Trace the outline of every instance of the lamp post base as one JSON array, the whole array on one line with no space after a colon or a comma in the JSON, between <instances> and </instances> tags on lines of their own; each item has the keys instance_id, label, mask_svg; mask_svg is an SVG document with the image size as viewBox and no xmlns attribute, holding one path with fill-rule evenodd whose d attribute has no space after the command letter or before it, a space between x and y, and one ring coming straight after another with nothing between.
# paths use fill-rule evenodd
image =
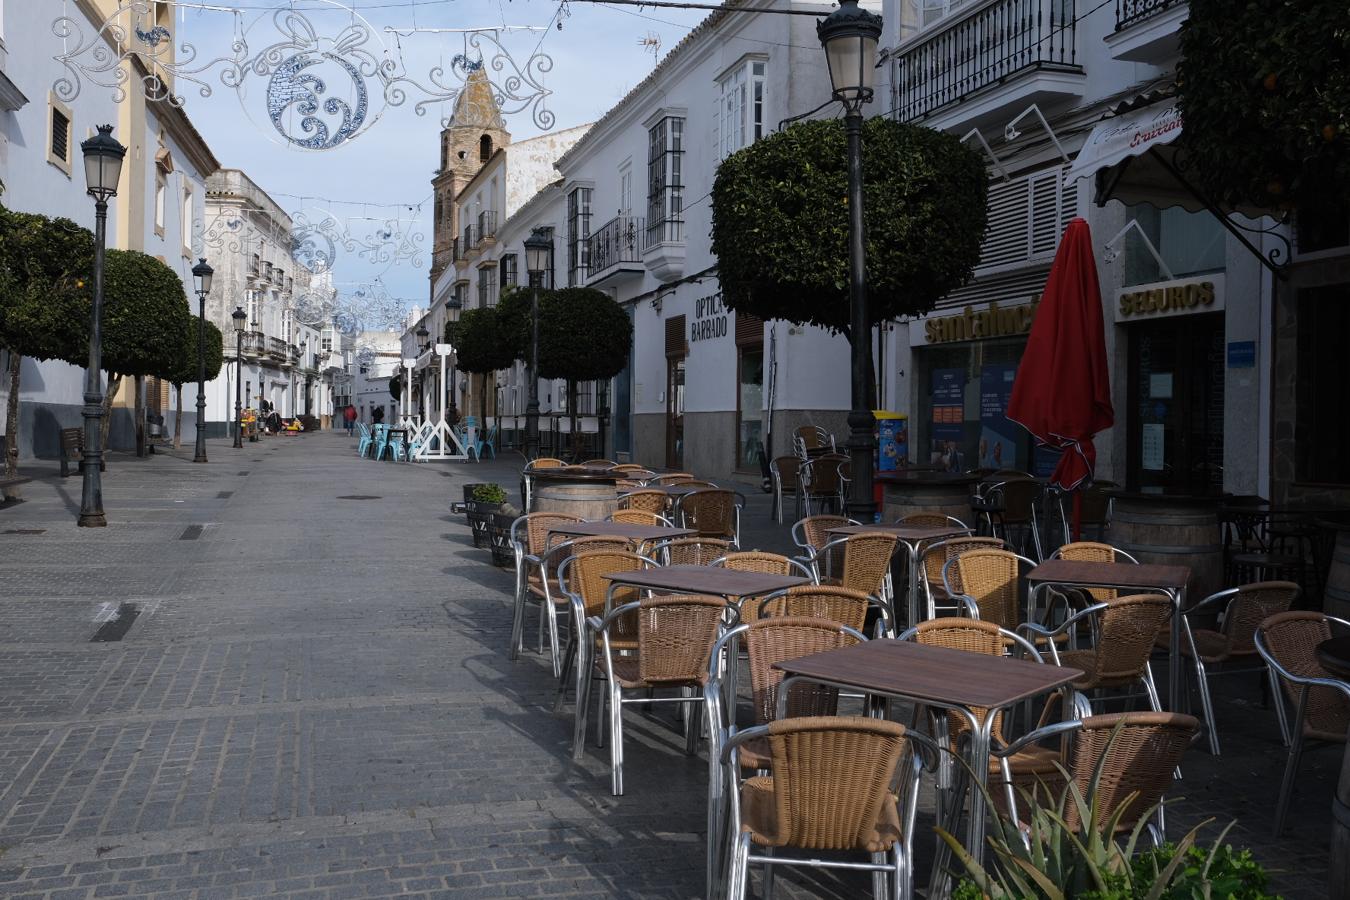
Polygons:
<instances>
[{"instance_id":1,"label":"lamp post base","mask_svg":"<svg viewBox=\"0 0 1350 900\"><path fill-rule=\"evenodd\" d=\"M86 514L82 513L79 518L77 523L79 527L106 527L107 523L106 516L102 513Z\"/></svg>"}]
</instances>

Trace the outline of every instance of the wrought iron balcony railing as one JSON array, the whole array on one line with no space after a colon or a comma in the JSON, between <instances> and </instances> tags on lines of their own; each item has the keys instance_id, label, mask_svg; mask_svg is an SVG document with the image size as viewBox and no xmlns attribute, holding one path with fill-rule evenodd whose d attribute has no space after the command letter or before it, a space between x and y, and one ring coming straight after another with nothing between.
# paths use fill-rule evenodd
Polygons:
<instances>
[{"instance_id":1,"label":"wrought iron balcony railing","mask_svg":"<svg viewBox=\"0 0 1350 900\"><path fill-rule=\"evenodd\" d=\"M267 339L267 349L268 355L280 361L288 361L290 357L290 345L285 341L278 338L268 336Z\"/></svg>"},{"instance_id":2,"label":"wrought iron balcony railing","mask_svg":"<svg viewBox=\"0 0 1350 900\"><path fill-rule=\"evenodd\" d=\"M646 243L644 247L662 243L683 241L683 220L676 218L668 218L649 223L646 228Z\"/></svg>"},{"instance_id":3,"label":"wrought iron balcony railing","mask_svg":"<svg viewBox=\"0 0 1350 900\"><path fill-rule=\"evenodd\" d=\"M261 356L265 352L266 344L266 336L261 332L255 331L243 332L240 346L244 356L257 357Z\"/></svg>"},{"instance_id":4,"label":"wrought iron balcony railing","mask_svg":"<svg viewBox=\"0 0 1350 900\"><path fill-rule=\"evenodd\" d=\"M1116 23L1115 30L1119 31L1155 16L1170 8L1180 5L1186 0L1116 0Z\"/></svg>"},{"instance_id":5,"label":"wrought iron balcony railing","mask_svg":"<svg viewBox=\"0 0 1350 900\"><path fill-rule=\"evenodd\" d=\"M589 276L594 277L621 263L632 263L641 266L645 232L644 221L641 217L619 216L604 224L586 238L586 252Z\"/></svg>"},{"instance_id":6,"label":"wrought iron balcony railing","mask_svg":"<svg viewBox=\"0 0 1350 900\"><path fill-rule=\"evenodd\" d=\"M497 227L497 212L489 210L484 210L479 213L477 219L477 241L480 242L495 238Z\"/></svg>"},{"instance_id":7,"label":"wrought iron balcony railing","mask_svg":"<svg viewBox=\"0 0 1350 900\"><path fill-rule=\"evenodd\" d=\"M955 16L952 25L940 26L932 36L920 39L899 53L896 81L897 112L902 120L915 120L958 101L983 88L1000 83L1018 74L1039 69L1080 71L1076 58L1075 0L996 0L963 16Z\"/></svg>"}]
</instances>

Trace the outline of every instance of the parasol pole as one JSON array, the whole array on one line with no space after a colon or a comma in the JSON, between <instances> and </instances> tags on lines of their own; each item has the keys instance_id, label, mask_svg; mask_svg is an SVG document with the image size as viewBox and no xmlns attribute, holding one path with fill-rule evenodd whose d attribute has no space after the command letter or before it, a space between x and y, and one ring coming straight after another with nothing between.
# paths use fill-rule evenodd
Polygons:
<instances>
[{"instance_id":1,"label":"parasol pole","mask_svg":"<svg viewBox=\"0 0 1350 900\"><path fill-rule=\"evenodd\" d=\"M1073 510L1072 533L1072 540L1077 543L1080 540L1081 532L1081 509L1082 503L1081 484L1073 492Z\"/></svg>"}]
</instances>

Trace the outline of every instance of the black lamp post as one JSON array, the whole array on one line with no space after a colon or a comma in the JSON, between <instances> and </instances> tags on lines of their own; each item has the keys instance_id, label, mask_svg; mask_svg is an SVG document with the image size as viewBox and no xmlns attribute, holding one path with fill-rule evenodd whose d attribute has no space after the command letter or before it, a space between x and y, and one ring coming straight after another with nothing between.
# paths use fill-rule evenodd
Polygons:
<instances>
[{"instance_id":1,"label":"black lamp post","mask_svg":"<svg viewBox=\"0 0 1350 900\"><path fill-rule=\"evenodd\" d=\"M93 296L89 345L89 358L85 382L83 415L85 428L82 495L78 525L84 527L105 527L106 523L101 494L101 471L103 455L101 444L102 395L101 376L101 319L103 299L107 209L108 200L116 194L126 148L111 136L113 125L97 126L97 134L81 143L88 193L95 198L96 216Z\"/></svg>"},{"instance_id":2,"label":"black lamp post","mask_svg":"<svg viewBox=\"0 0 1350 900\"><path fill-rule=\"evenodd\" d=\"M242 383L242 338L245 330L247 315L241 306L232 313L232 318L236 335L236 387L234 448L242 449L242 408L241 400L243 388Z\"/></svg>"},{"instance_id":3,"label":"black lamp post","mask_svg":"<svg viewBox=\"0 0 1350 900\"><path fill-rule=\"evenodd\" d=\"M528 392L526 436L526 458L531 461L539 456L538 349L539 341L539 293L543 286L544 275L550 268L554 244L547 228L536 227L524 242L527 268L531 290L531 333L528 375Z\"/></svg>"},{"instance_id":4,"label":"black lamp post","mask_svg":"<svg viewBox=\"0 0 1350 900\"><path fill-rule=\"evenodd\" d=\"M842 0L839 8L817 25L818 36L825 49L834 98L844 104L848 164L849 259L851 370L851 408L848 418L850 436L847 444L851 459L851 479L847 507L850 516L862 522L873 522L876 509L873 493L874 416L870 408L871 332L865 280L861 106L872 100L878 41L882 30L881 17L859 8L857 0Z\"/></svg>"},{"instance_id":5,"label":"black lamp post","mask_svg":"<svg viewBox=\"0 0 1350 900\"><path fill-rule=\"evenodd\" d=\"M191 270L199 300L198 345L199 356L195 454L193 462L208 463L206 451L205 434L205 412L206 408L205 389L205 303L212 286L213 269L203 257Z\"/></svg>"}]
</instances>

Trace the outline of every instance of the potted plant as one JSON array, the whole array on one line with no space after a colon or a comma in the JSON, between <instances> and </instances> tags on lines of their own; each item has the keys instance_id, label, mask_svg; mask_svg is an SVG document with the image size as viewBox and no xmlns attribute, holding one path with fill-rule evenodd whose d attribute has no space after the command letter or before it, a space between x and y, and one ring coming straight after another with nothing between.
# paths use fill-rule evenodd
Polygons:
<instances>
[{"instance_id":1,"label":"potted plant","mask_svg":"<svg viewBox=\"0 0 1350 900\"><path fill-rule=\"evenodd\" d=\"M479 484L474 486L466 503L466 512L475 547L483 547L488 541L487 529L492 513L499 511L507 496L505 490L496 484Z\"/></svg>"}]
</instances>

